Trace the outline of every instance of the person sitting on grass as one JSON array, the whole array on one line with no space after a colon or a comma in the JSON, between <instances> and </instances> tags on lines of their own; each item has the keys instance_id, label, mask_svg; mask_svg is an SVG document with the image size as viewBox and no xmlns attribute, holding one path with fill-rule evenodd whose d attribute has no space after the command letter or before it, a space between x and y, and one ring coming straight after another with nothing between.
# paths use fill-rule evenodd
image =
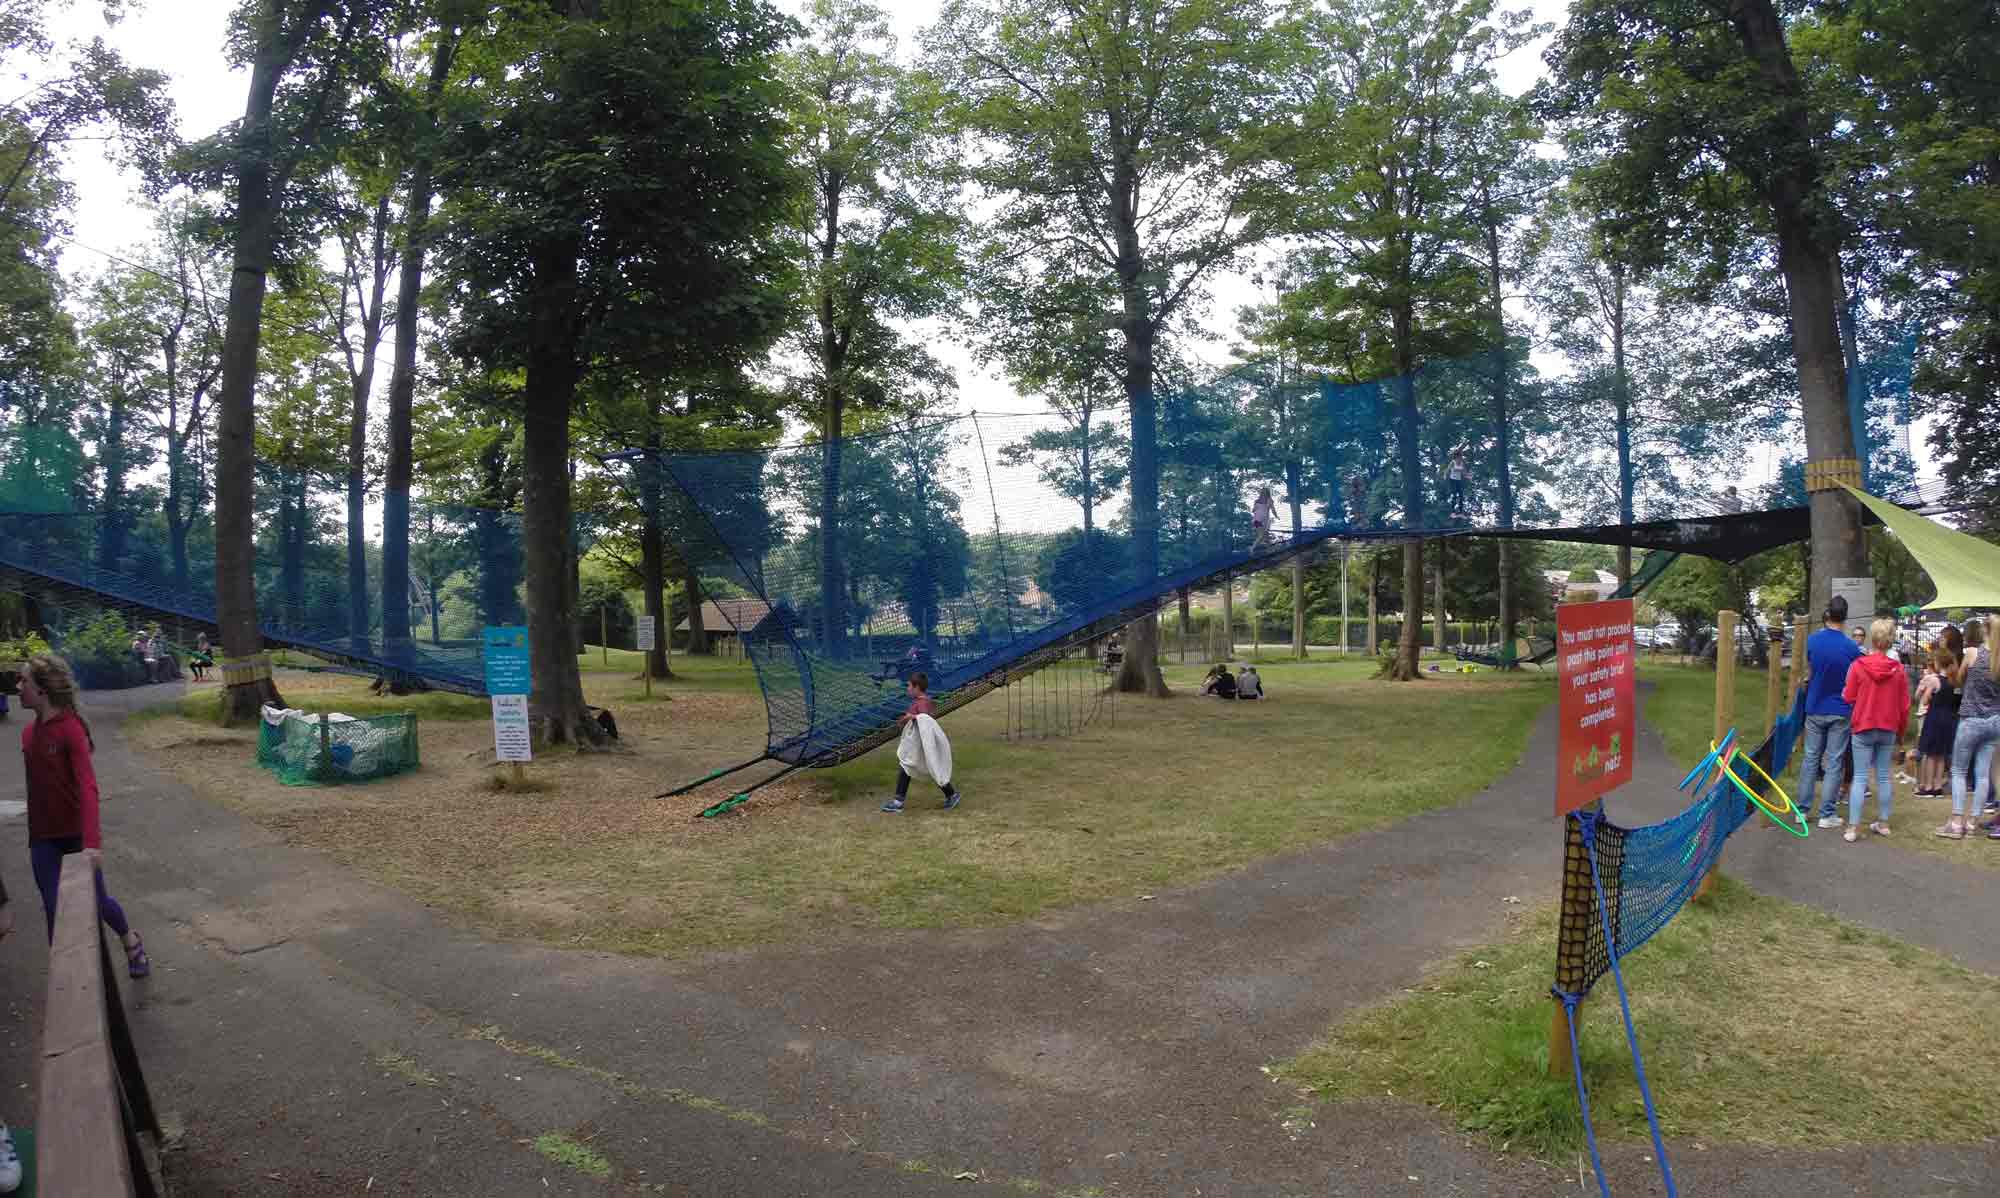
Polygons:
<instances>
[{"instance_id":1,"label":"person sitting on grass","mask_svg":"<svg viewBox=\"0 0 2000 1198\"><path fill-rule=\"evenodd\" d=\"M1236 674L1230 674L1230 667L1218 665L1208 671L1208 682L1202 683L1202 694L1211 694L1217 698L1236 698Z\"/></svg>"},{"instance_id":2,"label":"person sitting on grass","mask_svg":"<svg viewBox=\"0 0 2000 1198\"><path fill-rule=\"evenodd\" d=\"M928 676L919 670L911 675L906 685L911 704L896 720L904 731L898 749L899 768L895 795L881 806L884 812L901 813L904 809L913 769L934 779L944 796L943 808L949 810L958 807L962 794L951 782L952 762L949 743L936 719L936 708L928 693Z\"/></svg>"},{"instance_id":3,"label":"person sitting on grass","mask_svg":"<svg viewBox=\"0 0 2000 1198\"><path fill-rule=\"evenodd\" d=\"M1892 755L1897 740L1909 721L1910 694L1904 669L1887 655L1897 632L1893 620L1879 617L1870 626L1868 636L1870 652L1850 665L1842 693L1843 700L1852 705L1851 728L1853 779L1850 789L1848 822L1842 838L1849 843L1857 841L1869 774L1874 773L1878 818L1869 829L1882 837L1890 834L1889 820L1893 804Z\"/></svg>"},{"instance_id":4,"label":"person sitting on grass","mask_svg":"<svg viewBox=\"0 0 2000 1198\"><path fill-rule=\"evenodd\" d=\"M1261 687L1261 679L1253 666L1246 662L1236 679L1237 697L1241 700L1260 700L1264 697Z\"/></svg>"}]
</instances>

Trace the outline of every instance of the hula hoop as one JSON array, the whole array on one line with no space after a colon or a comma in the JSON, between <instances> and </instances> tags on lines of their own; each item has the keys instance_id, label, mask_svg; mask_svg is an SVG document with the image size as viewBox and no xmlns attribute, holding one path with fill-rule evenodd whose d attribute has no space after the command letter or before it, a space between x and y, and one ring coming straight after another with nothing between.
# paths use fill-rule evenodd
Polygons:
<instances>
[{"instance_id":1,"label":"hula hoop","mask_svg":"<svg viewBox=\"0 0 2000 1198\"><path fill-rule=\"evenodd\" d=\"M1738 751L1724 762L1723 771L1741 792L1781 828L1799 838L1807 838L1810 829L1792 797L1751 757ZM1734 760L1743 760L1765 783L1783 799L1783 808L1775 808L1764 800L1762 796L1743 782L1730 767ZM1793 822L1787 822L1785 816L1789 811Z\"/></svg>"}]
</instances>

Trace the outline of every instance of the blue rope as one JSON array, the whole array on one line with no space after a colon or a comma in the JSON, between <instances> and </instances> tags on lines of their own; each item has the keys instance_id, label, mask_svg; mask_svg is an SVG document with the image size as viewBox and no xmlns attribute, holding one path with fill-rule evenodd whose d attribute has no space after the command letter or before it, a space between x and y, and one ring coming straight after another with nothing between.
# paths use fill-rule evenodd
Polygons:
<instances>
[{"instance_id":1,"label":"blue rope","mask_svg":"<svg viewBox=\"0 0 2000 1198\"><path fill-rule=\"evenodd\" d=\"M1668 1198L1677 1198L1677 1190L1664 1148L1663 1139L1644 1069L1641 1052L1637 1042L1626 989L1623 984L1618 951L1610 926L1595 852L1594 826L1601 817L1596 811L1579 814L1587 855L1590 863L1595 895L1609 960L1619 998L1624 1027L1653 1143L1659 1162Z\"/></svg>"},{"instance_id":2,"label":"blue rope","mask_svg":"<svg viewBox=\"0 0 2000 1198\"><path fill-rule=\"evenodd\" d=\"M1580 996L1554 991L1563 1005L1572 1053L1573 1072L1587 1142L1594 1172L1602 1198L1611 1198L1608 1184L1595 1138L1581 1063L1576 1014Z\"/></svg>"}]
</instances>

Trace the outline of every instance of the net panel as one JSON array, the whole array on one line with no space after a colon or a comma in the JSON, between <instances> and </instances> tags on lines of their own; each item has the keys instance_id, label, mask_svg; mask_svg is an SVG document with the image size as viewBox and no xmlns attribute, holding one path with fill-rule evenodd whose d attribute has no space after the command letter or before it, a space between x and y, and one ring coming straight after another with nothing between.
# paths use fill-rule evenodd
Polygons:
<instances>
[{"instance_id":1,"label":"net panel","mask_svg":"<svg viewBox=\"0 0 2000 1198\"><path fill-rule=\"evenodd\" d=\"M362 718L336 714L311 714L295 710L280 710L266 706L260 726L256 761L286 785L299 786L361 782L392 776L419 766L418 719L414 712Z\"/></svg>"},{"instance_id":2,"label":"net panel","mask_svg":"<svg viewBox=\"0 0 2000 1198\"><path fill-rule=\"evenodd\" d=\"M768 701L768 751L783 761L825 763L876 732L905 707L904 683L919 671L948 707L967 686L990 686L1016 662L1093 637L1148 613L1175 593L1344 541L1385 543L1423 537L1502 536L1626 545L1655 550L1633 585L1642 586L1684 551L1734 562L1809 534L1804 505L1752 512L1717 484L1742 468L1744 427L1650 430L1645 442L1677 445L1676 467L1641 485L1601 424L1583 420L1574 387L1544 378L1524 356L1486 354L1427 365L1411 376L1374 380L1299 379L1252 364L1200 386L1155 395L1158 499L1155 517L1141 524L1131 508L1133 429L1124 407L933 419L870 429L833 440L729 452L630 451L609 458L638 496L670 495L696 530L689 541L701 569L760 601L733 614ZM1629 506L1641 519L1605 524L1601 516Z\"/></svg>"},{"instance_id":3,"label":"net panel","mask_svg":"<svg viewBox=\"0 0 2000 1198\"><path fill-rule=\"evenodd\" d=\"M1594 895L1589 862L1583 853L1583 836L1592 835L1606 911L1620 959L1641 948L1679 913L1717 862L1729 837L1758 814L1752 804L1725 778L1712 783L1693 804L1667 821L1629 829L1600 818L1587 822L1575 816L1567 817L1562 919L1559 931L1555 990L1582 998L1610 968L1610 958ZM1804 690L1799 691L1792 709L1750 756L1773 779L1783 774L1804 725ZM1738 769L1737 774L1767 799L1775 797L1756 772Z\"/></svg>"}]
</instances>

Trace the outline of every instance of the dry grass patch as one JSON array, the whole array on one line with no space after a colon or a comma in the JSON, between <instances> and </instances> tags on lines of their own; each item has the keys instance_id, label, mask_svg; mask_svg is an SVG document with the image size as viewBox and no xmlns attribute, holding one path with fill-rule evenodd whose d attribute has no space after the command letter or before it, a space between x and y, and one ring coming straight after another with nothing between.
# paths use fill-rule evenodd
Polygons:
<instances>
[{"instance_id":1,"label":"dry grass patch","mask_svg":"<svg viewBox=\"0 0 2000 1198\"><path fill-rule=\"evenodd\" d=\"M1624 965L1635 1022L1662 1126L1670 1137L1785 1147L1976 1140L2000 1134L2000 1099L1990 1081L2000 1074L2000 1046L1970 1015L2000 1002L2000 979L1967 970L1941 956L1783 900L1760 896L1725 878L1711 900L1688 908ZM1518 917L1506 940L1459 957L1401 996L1343 1021L1325 1040L1281 1069L1283 1078L1329 1100L1397 1098L1438 1106L1464 1127L1536 1155L1572 1151L1583 1143L1573 1084L1545 1073L1555 918L1552 910ZM1641 1138L1647 1132L1610 977L1604 978L1583 1007L1583 1064L1599 1135Z\"/></svg>"},{"instance_id":2,"label":"dry grass patch","mask_svg":"<svg viewBox=\"0 0 2000 1198\"><path fill-rule=\"evenodd\" d=\"M669 801L651 795L753 754L764 741L765 713L747 666L706 662L656 689L668 702L626 703L640 685L617 668L585 672L586 692L616 712L627 748L618 753L554 753L527 768L544 793L494 792L489 725L482 721L427 721L421 727L422 768L401 777L346 788L282 787L253 763L254 732L231 733L172 714L138 723L130 734L190 786L287 836L489 931L620 951L673 954L874 929L992 924L1204 877L1465 799L1513 766L1553 685L1537 678L1398 685L1369 680L1370 662L1267 666L1268 704L1224 704L1191 696L1199 668L1168 671L1185 696L1168 702L1120 699L1114 717L1070 739L1008 743L1006 699L989 696L948 719L965 806L945 815L930 784L919 782L902 817L877 811L894 779L893 757L881 752L834 770L802 772L759 792L734 814L707 821L692 816L768 766ZM361 683L318 678L314 689L332 705Z\"/></svg>"}]
</instances>

